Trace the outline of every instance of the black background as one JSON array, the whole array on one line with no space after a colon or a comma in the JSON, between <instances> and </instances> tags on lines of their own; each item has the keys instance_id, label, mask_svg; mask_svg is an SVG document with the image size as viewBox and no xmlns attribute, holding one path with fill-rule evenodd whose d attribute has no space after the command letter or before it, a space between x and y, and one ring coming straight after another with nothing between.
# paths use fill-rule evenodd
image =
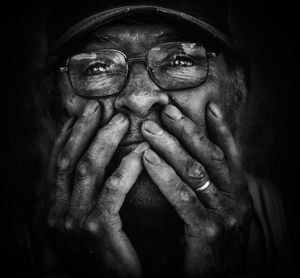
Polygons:
<instances>
[{"instance_id":1,"label":"black background","mask_svg":"<svg viewBox=\"0 0 300 278\"><path fill-rule=\"evenodd\" d=\"M233 1L233 15L239 41L249 53L252 73L251 79L250 102L252 106L250 119L255 123L248 128L248 143L250 147L246 154L248 170L258 175L267 177L278 186L282 196L287 217L291 243L296 256L299 249L299 198L298 191L300 171L299 164L299 86L299 49L295 46L299 35L299 10L296 5L287 2L245 1ZM34 196L33 186L30 182L35 175L35 170L39 169L30 155L33 143L31 139L35 132L34 126L30 121L30 102L26 85L39 57L41 49L41 27L43 20L43 3L26 2L22 3L13 2L2 4L1 14L2 18L1 44L4 48L1 59L2 63L1 104L3 114L1 124L1 136L4 141L2 148L3 175L1 189L1 203L4 207L1 211L1 221L3 233L1 250L4 258L0 271L4 276L17 275L17 276L32 275L30 256L23 249L26 239L20 232L23 223L31 213ZM32 164L38 168L33 169Z\"/></svg>"}]
</instances>

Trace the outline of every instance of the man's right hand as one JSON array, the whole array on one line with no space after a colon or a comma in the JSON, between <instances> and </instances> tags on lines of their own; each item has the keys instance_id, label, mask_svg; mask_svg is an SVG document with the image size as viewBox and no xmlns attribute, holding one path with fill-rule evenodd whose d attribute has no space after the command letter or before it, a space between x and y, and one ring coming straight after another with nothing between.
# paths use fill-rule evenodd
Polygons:
<instances>
[{"instance_id":1,"label":"man's right hand","mask_svg":"<svg viewBox=\"0 0 300 278\"><path fill-rule=\"evenodd\" d=\"M111 159L118 145L128 129L129 121L123 114L116 114L109 123L97 131L100 124L101 114L99 102L89 101L82 114L76 121L69 119L65 124L53 147L47 174L47 179L50 184L50 200L47 206L47 220L48 226L61 234L71 247L78 245L78 239L96 261L96 266L101 265L101 270L107 271L118 276L136 277L141 275L141 266L136 253L131 243L123 231L119 211L125 199L127 193L143 169L142 158L143 151L150 146L146 143L140 144L135 150L123 158L118 168L108 179L104 180L105 170Z\"/></svg>"}]
</instances>

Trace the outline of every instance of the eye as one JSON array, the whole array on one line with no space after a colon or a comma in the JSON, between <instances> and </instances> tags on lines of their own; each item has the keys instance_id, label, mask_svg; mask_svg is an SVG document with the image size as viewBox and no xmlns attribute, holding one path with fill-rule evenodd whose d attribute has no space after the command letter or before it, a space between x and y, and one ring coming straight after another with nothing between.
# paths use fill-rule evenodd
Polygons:
<instances>
[{"instance_id":1,"label":"eye","mask_svg":"<svg viewBox=\"0 0 300 278\"><path fill-rule=\"evenodd\" d=\"M99 75L103 73L107 73L110 69L110 66L104 63L97 62L99 63L95 63L91 65L86 69L85 74L88 75Z\"/></svg>"},{"instance_id":2,"label":"eye","mask_svg":"<svg viewBox=\"0 0 300 278\"><path fill-rule=\"evenodd\" d=\"M169 63L172 67L189 67L194 65L194 61L190 58L187 56L177 55L173 57Z\"/></svg>"}]
</instances>

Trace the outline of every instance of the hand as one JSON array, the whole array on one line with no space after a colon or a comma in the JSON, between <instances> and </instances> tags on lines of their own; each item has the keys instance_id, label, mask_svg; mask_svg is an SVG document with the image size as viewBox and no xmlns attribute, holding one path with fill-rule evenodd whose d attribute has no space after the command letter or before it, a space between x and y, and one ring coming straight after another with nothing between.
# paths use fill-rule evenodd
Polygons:
<instances>
[{"instance_id":1,"label":"hand","mask_svg":"<svg viewBox=\"0 0 300 278\"><path fill-rule=\"evenodd\" d=\"M185 116L173 105L167 105L162 113L162 120L170 134L154 122L150 121L145 122L142 127L142 132L145 138L152 146L155 151L149 149L144 152L143 160L146 170L167 199L173 206L185 224L185 276L190 277L196 277L228 273L232 273L238 270L241 265L246 246L251 217L252 202L247 190L247 185L244 178L239 152L229 128L226 124L220 110L215 104L211 103L206 110L206 119L208 128L215 141L215 145L206 135L206 131L197 126L192 120ZM208 187L202 191L198 189L209 181Z\"/></svg>"},{"instance_id":2,"label":"hand","mask_svg":"<svg viewBox=\"0 0 300 278\"><path fill-rule=\"evenodd\" d=\"M84 269L94 273L100 270L103 276L103 271L110 275L133 277L140 276L141 272L140 262L131 243L122 229L122 224L120 219L119 212L127 193L143 169L142 158L142 153L149 145L145 142L141 144L132 152L123 158L119 166L113 174L105 181L105 170L111 159L119 143L127 131L129 123L127 118L122 114L118 114L105 126L98 130L101 116L99 104L95 101L90 101L77 121L71 119L67 121L56 141L53 148L48 169L48 182L51 188L51 197L47 206L48 213L48 224L59 236L65 240L72 250L78 253L89 252L89 258L95 261L94 269Z\"/></svg>"}]
</instances>

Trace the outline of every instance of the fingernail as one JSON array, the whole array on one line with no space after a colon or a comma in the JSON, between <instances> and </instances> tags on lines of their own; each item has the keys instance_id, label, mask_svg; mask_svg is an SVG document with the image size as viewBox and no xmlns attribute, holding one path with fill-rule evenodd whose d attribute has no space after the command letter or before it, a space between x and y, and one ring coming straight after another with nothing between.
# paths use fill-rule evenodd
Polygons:
<instances>
[{"instance_id":1,"label":"fingernail","mask_svg":"<svg viewBox=\"0 0 300 278\"><path fill-rule=\"evenodd\" d=\"M135 153L141 153L145 151L145 150L149 148L149 143L145 142L143 142L139 144L134 150Z\"/></svg>"},{"instance_id":2,"label":"fingernail","mask_svg":"<svg viewBox=\"0 0 300 278\"><path fill-rule=\"evenodd\" d=\"M165 108L164 113L172 119L177 120L182 118L183 116L181 112L180 112L178 108L177 108L173 105L167 105Z\"/></svg>"},{"instance_id":3,"label":"fingernail","mask_svg":"<svg viewBox=\"0 0 300 278\"><path fill-rule=\"evenodd\" d=\"M120 113L116 115L115 115L110 122L110 124L118 124L125 120L125 118L124 114Z\"/></svg>"},{"instance_id":4,"label":"fingernail","mask_svg":"<svg viewBox=\"0 0 300 278\"><path fill-rule=\"evenodd\" d=\"M212 113L215 117L220 118L222 117L222 113L219 107L215 103L211 102L209 104L209 108Z\"/></svg>"},{"instance_id":5,"label":"fingernail","mask_svg":"<svg viewBox=\"0 0 300 278\"><path fill-rule=\"evenodd\" d=\"M164 132L163 131L159 125L152 121L148 121L144 122L144 129L149 132L155 135L160 135Z\"/></svg>"},{"instance_id":6,"label":"fingernail","mask_svg":"<svg viewBox=\"0 0 300 278\"><path fill-rule=\"evenodd\" d=\"M145 150L144 155L145 159L150 163L154 165L157 165L161 163L161 159L159 158L157 154L150 149L146 149L148 150Z\"/></svg>"},{"instance_id":7,"label":"fingernail","mask_svg":"<svg viewBox=\"0 0 300 278\"><path fill-rule=\"evenodd\" d=\"M84 109L83 114L83 116L89 116L93 114L99 107L99 103L96 101L90 101L86 106Z\"/></svg>"}]
</instances>

